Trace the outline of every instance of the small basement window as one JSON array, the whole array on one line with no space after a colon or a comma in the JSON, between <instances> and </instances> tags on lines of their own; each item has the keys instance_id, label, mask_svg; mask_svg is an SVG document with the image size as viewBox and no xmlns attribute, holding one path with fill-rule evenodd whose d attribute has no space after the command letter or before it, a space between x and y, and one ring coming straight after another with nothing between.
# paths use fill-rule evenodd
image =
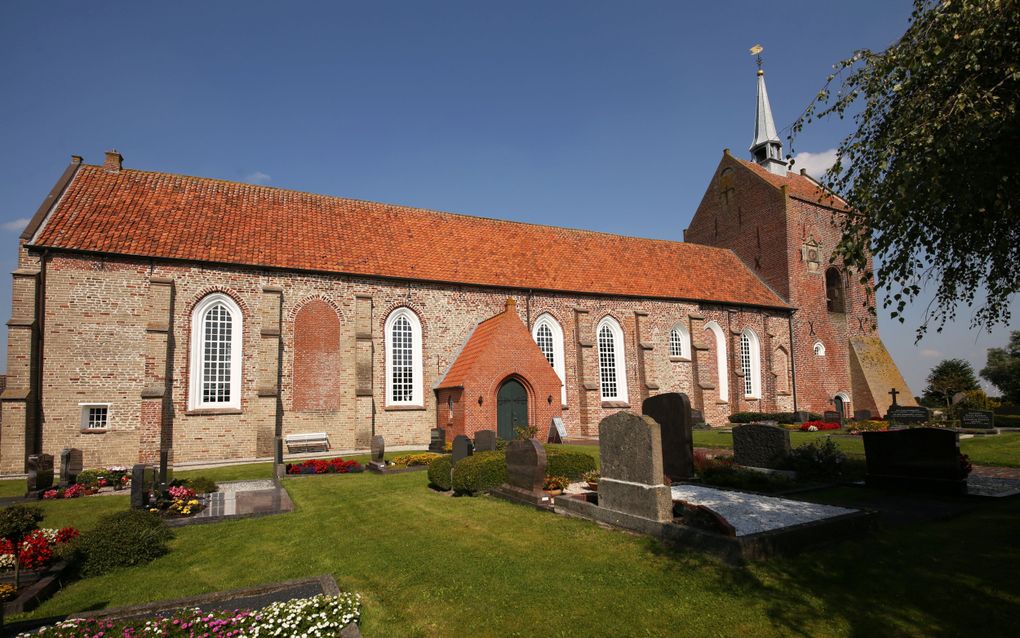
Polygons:
<instances>
[{"instance_id":1,"label":"small basement window","mask_svg":"<svg viewBox=\"0 0 1020 638\"><path fill-rule=\"evenodd\" d=\"M97 403L95 404L80 404L81 410L81 429L84 431L97 431L109 429L109 410L110 404L104 403Z\"/></svg>"}]
</instances>

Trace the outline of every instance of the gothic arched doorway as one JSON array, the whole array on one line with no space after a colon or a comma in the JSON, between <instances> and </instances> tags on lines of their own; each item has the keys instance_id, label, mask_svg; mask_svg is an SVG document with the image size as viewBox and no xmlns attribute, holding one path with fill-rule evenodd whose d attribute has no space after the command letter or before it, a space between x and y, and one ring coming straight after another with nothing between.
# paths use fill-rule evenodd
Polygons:
<instances>
[{"instance_id":1,"label":"gothic arched doorway","mask_svg":"<svg viewBox=\"0 0 1020 638\"><path fill-rule=\"evenodd\" d=\"M515 434L514 430L518 427L526 426L528 422L528 400L526 388L517 380L511 378L504 382L499 389L497 397L497 434L500 439L512 440Z\"/></svg>"}]
</instances>

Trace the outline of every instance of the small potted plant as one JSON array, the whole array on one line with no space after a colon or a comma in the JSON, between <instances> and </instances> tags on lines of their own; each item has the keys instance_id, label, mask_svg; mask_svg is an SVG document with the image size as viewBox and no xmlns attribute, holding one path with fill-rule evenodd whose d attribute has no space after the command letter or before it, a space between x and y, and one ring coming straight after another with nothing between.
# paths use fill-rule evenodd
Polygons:
<instances>
[{"instance_id":1,"label":"small potted plant","mask_svg":"<svg viewBox=\"0 0 1020 638\"><path fill-rule=\"evenodd\" d=\"M589 489L593 491L597 491L598 487L598 482L600 478L600 471L596 469L597 470L591 470L586 472L582 475L582 479L587 483Z\"/></svg>"},{"instance_id":2,"label":"small potted plant","mask_svg":"<svg viewBox=\"0 0 1020 638\"><path fill-rule=\"evenodd\" d=\"M569 484L569 478L562 476L549 476L545 478L544 491L551 496L556 496L562 494L563 490L567 488Z\"/></svg>"}]
</instances>

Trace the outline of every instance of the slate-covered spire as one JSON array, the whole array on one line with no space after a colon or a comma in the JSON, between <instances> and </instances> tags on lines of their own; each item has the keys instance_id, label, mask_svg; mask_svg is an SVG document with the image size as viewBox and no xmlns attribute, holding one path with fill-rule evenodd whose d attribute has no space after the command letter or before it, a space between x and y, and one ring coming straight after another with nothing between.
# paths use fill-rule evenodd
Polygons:
<instances>
[{"instance_id":1,"label":"slate-covered spire","mask_svg":"<svg viewBox=\"0 0 1020 638\"><path fill-rule=\"evenodd\" d=\"M757 96L754 139L750 149L754 161L765 167L771 172L781 175L787 175L787 164L782 155L782 145L777 133L774 122L764 79L764 73L760 66L760 58L757 73Z\"/></svg>"}]
</instances>

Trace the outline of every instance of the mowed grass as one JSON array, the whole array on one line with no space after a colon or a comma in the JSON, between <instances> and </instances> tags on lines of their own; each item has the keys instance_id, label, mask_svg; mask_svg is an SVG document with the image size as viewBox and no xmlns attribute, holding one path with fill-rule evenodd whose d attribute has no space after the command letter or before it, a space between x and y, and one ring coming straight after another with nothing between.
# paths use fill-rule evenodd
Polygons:
<instances>
[{"instance_id":1,"label":"mowed grass","mask_svg":"<svg viewBox=\"0 0 1020 638\"><path fill-rule=\"evenodd\" d=\"M72 583L32 614L43 616L180 597L326 573L333 574L342 588L363 595L363 633L368 636L890 636L1008 635L1020 620L1020 595L1014 581L1020 562L1015 540L1020 532L1020 501L998 502L954 520L895 529L785 558L733 568L700 553L670 549L654 540L484 497L454 497L428 490L424 472L383 476L366 473L285 480L297 510L290 514L177 529L172 553L150 564ZM125 496L42 503L49 525L93 526L98 515L127 508Z\"/></svg>"}]
</instances>

